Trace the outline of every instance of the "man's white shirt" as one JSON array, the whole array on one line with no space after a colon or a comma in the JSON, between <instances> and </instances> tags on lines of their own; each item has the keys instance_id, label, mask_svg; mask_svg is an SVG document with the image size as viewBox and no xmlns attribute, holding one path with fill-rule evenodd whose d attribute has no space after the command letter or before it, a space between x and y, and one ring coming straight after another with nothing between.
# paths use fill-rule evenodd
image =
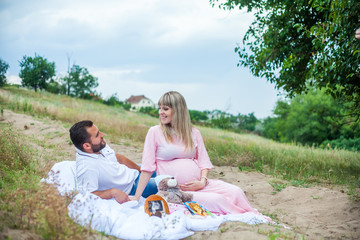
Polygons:
<instances>
[{"instance_id":1,"label":"man's white shirt","mask_svg":"<svg viewBox=\"0 0 360 240\"><path fill-rule=\"evenodd\" d=\"M100 154L88 153L82 151L76 148L77 153L76 156L76 165L77 187L79 192L86 192L101 191L116 188L128 194L130 193L135 181L139 174L138 170L128 168L128 167L118 162L114 151L107 145L100 151Z\"/></svg>"}]
</instances>

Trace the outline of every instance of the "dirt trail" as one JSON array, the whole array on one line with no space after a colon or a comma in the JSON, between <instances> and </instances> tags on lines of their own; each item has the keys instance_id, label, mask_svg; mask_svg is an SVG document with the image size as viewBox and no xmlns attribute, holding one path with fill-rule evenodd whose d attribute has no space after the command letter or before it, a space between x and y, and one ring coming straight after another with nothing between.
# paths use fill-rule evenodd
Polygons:
<instances>
[{"instance_id":1,"label":"dirt trail","mask_svg":"<svg viewBox=\"0 0 360 240\"><path fill-rule=\"evenodd\" d=\"M336 187L332 188L317 186L306 188L290 186L275 194L273 189L269 183L272 177L254 172L244 173L233 167L216 167L212 171L210 177L221 179L239 186L244 190L251 204L261 212L266 214L270 214L277 217L279 222L291 228L287 229L279 226L278 230L273 226L264 225L252 226L236 222L229 222L224 224L215 232L198 232L189 239L263 239L267 239L267 233L272 230L276 236L280 234L300 240L302 235L307 239L360 239L360 202L355 203L348 199L347 190ZM6 110L2 120L12 124L14 129L18 130L20 134L27 135L36 140L30 144L42 153L46 152L55 157L51 159L42 159L42 164L49 166L58 161L67 160L75 160L75 150L69 141L68 128L61 122L48 119L37 119L29 115L19 114ZM131 144L114 144L107 138L108 143L116 152L121 153L138 163L141 162L142 149Z\"/></svg>"}]
</instances>

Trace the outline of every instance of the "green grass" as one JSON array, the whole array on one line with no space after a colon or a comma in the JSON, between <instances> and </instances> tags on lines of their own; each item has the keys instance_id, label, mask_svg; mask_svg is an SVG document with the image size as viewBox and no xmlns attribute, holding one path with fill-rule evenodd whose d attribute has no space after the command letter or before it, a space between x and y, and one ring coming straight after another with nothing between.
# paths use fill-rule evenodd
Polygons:
<instances>
[{"instance_id":1,"label":"green grass","mask_svg":"<svg viewBox=\"0 0 360 240\"><path fill-rule=\"evenodd\" d=\"M282 231L282 229L278 227L274 229L258 229L258 233L264 235L266 235L268 240L274 240L278 239L285 240L289 239L303 240L305 239L304 235L295 234L290 232Z\"/></svg>"},{"instance_id":2,"label":"green grass","mask_svg":"<svg viewBox=\"0 0 360 240\"><path fill-rule=\"evenodd\" d=\"M292 181L308 183L315 182L321 182L343 184L349 183L360 188L360 153L343 150L328 150L311 147L307 147L290 144L279 143L258 136L245 134L237 134L215 129L201 128L201 129L209 155L215 165L227 165L238 166L240 170L247 170L251 169Z\"/></svg>"}]
</instances>

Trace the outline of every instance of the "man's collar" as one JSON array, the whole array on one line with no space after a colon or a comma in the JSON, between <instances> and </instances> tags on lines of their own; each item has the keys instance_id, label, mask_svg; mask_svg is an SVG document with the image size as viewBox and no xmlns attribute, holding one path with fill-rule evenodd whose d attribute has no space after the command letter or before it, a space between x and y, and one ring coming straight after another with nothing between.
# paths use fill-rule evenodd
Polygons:
<instances>
[{"instance_id":1,"label":"man's collar","mask_svg":"<svg viewBox=\"0 0 360 240\"><path fill-rule=\"evenodd\" d=\"M77 152L77 154L90 157L93 158L98 159L100 155L104 155L103 152L103 150L107 149L108 147L107 143L106 146L101 150L100 151L101 154L91 153L89 153L82 151L79 149L75 147L75 148Z\"/></svg>"}]
</instances>

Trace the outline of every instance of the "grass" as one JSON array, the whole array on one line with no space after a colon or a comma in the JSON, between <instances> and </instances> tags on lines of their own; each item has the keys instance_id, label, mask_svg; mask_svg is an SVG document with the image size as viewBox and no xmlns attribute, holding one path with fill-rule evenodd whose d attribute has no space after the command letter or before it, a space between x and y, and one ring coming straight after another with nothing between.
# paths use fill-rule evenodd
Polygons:
<instances>
[{"instance_id":1,"label":"grass","mask_svg":"<svg viewBox=\"0 0 360 240\"><path fill-rule=\"evenodd\" d=\"M44 174L38 164L39 157L37 152L23 142L24 137L19 135L7 124L1 123L0 136L2 143L0 146L0 213L0 230L6 227L31 231L39 235L44 239L84 239L84 236L89 236L93 233L89 229L83 228L73 222L67 215L67 206L72 199L59 196L56 188L46 184L40 184L41 176Z\"/></svg>"},{"instance_id":2,"label":"grass","mask_svg":"<svg viewBox=\"0 0 360 240\"><path fill-rule=\"evenodd\" d=\"M305 239L304 235L302 235L286 232L282 232L280 228L278 226L277 228L269 230L270 229L265 230L263 229L259 229L258 232L260 234L266 235L267 237L267 239L271 240L282 239L280 240L290 239L288 240L293 239L303 240Z\"/></svg>"},{"instance_id":3,"label":"grass","mask_svg":"<svg viewBox=\"0 0 360 240\"><path fill-rule=\"evenodd\" d=\"M0 89L0 100L5 107L13 111L29 114L34 116L50 118L52 120L59 120L68 123L68 128L74 123L86 119L91 119L104 132L110 135L114 138L126 139L140 143L144 141L149 126L155 125L158 121L148 115L125 111L122 107L112 107L93 101L84 100L60 95L56 95L46 92L36 92L25 89L12 87L8 87L3 90Z\"/></svg>"},{"instance_id":4,"label":"grass","mask_svg":"<svg viewBox=\"0 0 360 240\"><path fill-rule=\"evenodd\" d=\"M318 182L345 184L350 184L360 188L360 153L343 150L328 150L311 147L298 146L293 144L287 144L275 142L255 135L237 134L215 129L203 128L201 129L209 155L215 165L227 165L238 166L239 170L256 170L264 173L273 175L290 181L307 183Z\"/></svg>"}]
</instances>

